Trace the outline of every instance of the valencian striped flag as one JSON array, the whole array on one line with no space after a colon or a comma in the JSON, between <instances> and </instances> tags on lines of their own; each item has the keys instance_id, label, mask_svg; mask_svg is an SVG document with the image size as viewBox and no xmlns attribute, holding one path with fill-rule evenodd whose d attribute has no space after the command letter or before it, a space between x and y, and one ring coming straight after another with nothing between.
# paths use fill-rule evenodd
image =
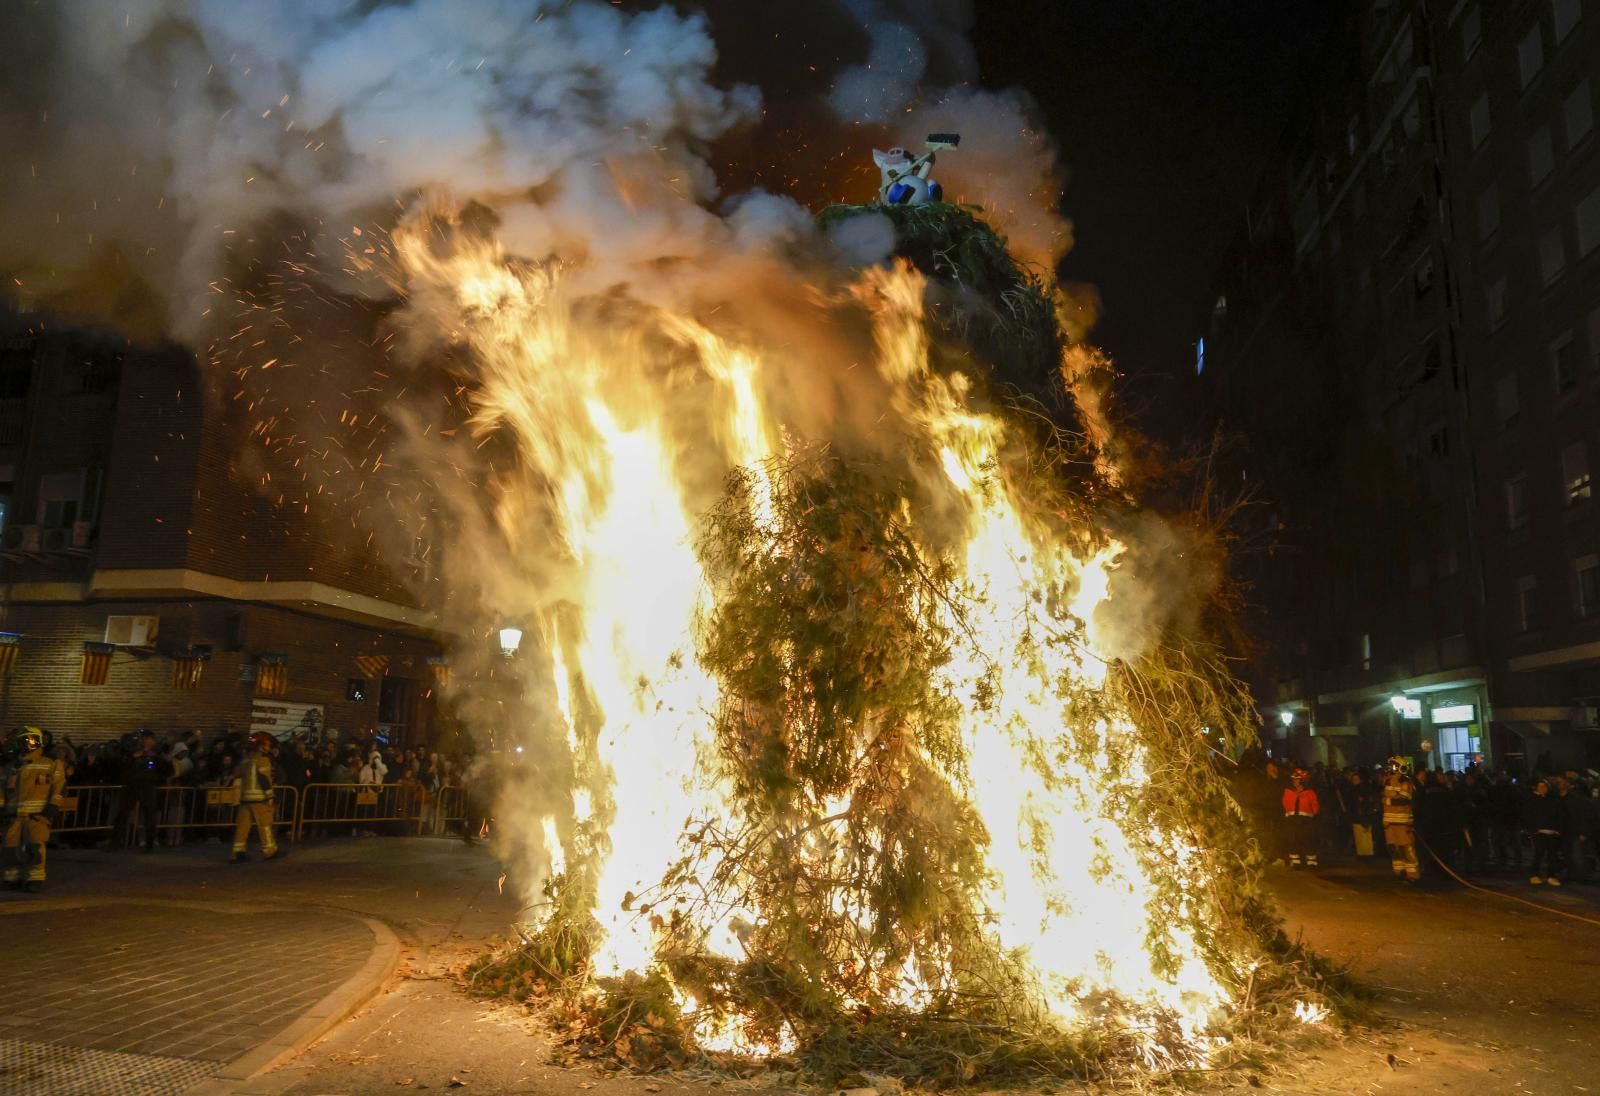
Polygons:
<instances>
[{"instance_id":1,"label":"valencian striped flag","mask_svg":"<svg viewBox=\"0 0 1600 1096\"><path fill-rule=\"evenodd\" d=\"M97 686L106 684L115 648L113 644L98 642L84 642L80 669L80 685Z\"/></svg>"},{"instance_id":2,"label":"valencian striped flag","mask_svg":"<svg viewBox=\"0 0 1600 1096\"><path fill-rule=\"evenodd\" d=\"M451 669L451 659L447 656L428 656L427 663L432 673L437 687L441 689L449 688Z\"/></svg>"},{"instance_id":3,"label":"valencian striped flag","mask_svg":"<svg viewBox=\"0 0 1600 1096\"><path fill-rule=\"evenodd\" d=\"M13 633L0 633L0 676L9 675L15 667L20 652L21 642L21 635Z\"/></svg>"},{"instance_id":4,"label":"valencian striped flag","mask_svg":"<svg viewBox=\"0 0 1600 1096\"><path fill-rule=\"evenodd\" d=\"M256 694L280 696L287 691L287 656L280 653L264 653L257 656Z\"/></svg>"},{"instance_id":5,"label":"valencian striped flag","mask_svg":"<svg viewBox=\"0 0 1600 1096\"><path fill-rule=\"evenodd\" d=\"M373 679L384 677L387 673L389 662L388 656L380 655L364 655L355 657L355 662L361 675L366 678Z\"/></svg>"},{"instance_id":6,"label":"valencian striped flag","mask_svg":"<svg viewBox=\"0 0 1600 1096\"><path fill-rule=\"evenodd\" d=\"M181 690L194 690L198 688L204 664L210 657L210 648L206 646L195 646L174 654L172 683L174 687Z\"/></svg>"}]
</instances>

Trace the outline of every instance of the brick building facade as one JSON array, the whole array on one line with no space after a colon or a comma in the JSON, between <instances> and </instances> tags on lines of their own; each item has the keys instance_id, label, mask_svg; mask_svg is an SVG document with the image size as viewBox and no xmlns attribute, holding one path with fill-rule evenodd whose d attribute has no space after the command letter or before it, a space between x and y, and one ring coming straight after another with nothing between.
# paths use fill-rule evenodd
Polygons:
<instances>
[{"instance_id":1,"label":"brick building facade","mask_svg":"<svg viewBox=\"0 0 1600 1096\"><path fill-rule=\"evenodd\" d=\"M208 397L194 357L174 345L138 346L102 333L51 329L38 316L17 316L0 336L0 632L19 637L10 670L0 681L0 725L40 724L81 742L114 737L136 727L210 733L305 722L346 737L383 727L398 741L430 742L435 718L433 669L442 648L397 574L380 563L362 539L324 516L278 505L251 464L246 435L227 402ZM104 684L84 684L85 644L112 644ZM184 666L199 666L197 681L176 672Z\"/></svg>"}]
</instances>

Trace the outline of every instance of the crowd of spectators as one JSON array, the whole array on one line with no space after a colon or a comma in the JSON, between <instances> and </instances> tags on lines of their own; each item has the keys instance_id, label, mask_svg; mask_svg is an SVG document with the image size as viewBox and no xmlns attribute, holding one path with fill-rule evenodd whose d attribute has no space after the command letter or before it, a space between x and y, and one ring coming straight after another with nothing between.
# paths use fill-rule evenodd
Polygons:
<instances>
[{"instance_id":1,"label":"crowd of spectators","mask_svg":"<svg viewBox=\"0 0 1600 1096\"><path fill-rule=\"evenodd\" d=\"M107 841L118 847L132 834L140 837L147 852L159 844L180 844L185 835L205 837L231 834L232 817L214 827L198 825L207 809L205 796L162 794L161 788L219 789L231 786L249 749L248 734L236 731L219 733L206 740L196 731L167 736L141 727L112 740L79 746L68 736L48 736L47 752L63 763L78 801L93 803L110 830L61 835L77 845ZM278 786L295 788L297 799L309 785L351 785L374 790L390 784L398 790L384 794L383 809L391 814L423 818L425 832L442 832L445 826L439 811L441 788L462 786L469 761L420 747L394 748L370 732L359 740L314 742L297 735L278 741L272 749L273 780ZM358 823L354 832L365 835L400 831L374 823L361 824L363 816L377 814L348 790L331 792L326 804L345 809ZM12 734L0 734L0 754L5 752Z\"/></svg>"},{"instance_id":2,"label":"crowd of spectators","mask_svg":"<svg viewBox=\"0 0 1600 1096\"><path fill-rule=\"evenodd\" d=\"M1418 856L1424 874L1443 875L1445 866L1460 875L1528 871L1530 881L1561 883L1600 880L1596 861L1600 840L1600 773L1572 769L1528 778L1471 764L1463 771L1420 770L1406 777L1415 783L1412 804ZM1382 813L1383 766L1340 768L1317 763L1304 767L1303 783L1315 790L1320 809L1314 820L1315 839L1324 863L1359 856L1384 856ZM1295 768L1253 751L1242 761L1235 783L1235 795L1253 818L1265 854L1272 860L1285 859L1298 819L1286 819L1283 804Z\"/></svg>"}]
</instances>

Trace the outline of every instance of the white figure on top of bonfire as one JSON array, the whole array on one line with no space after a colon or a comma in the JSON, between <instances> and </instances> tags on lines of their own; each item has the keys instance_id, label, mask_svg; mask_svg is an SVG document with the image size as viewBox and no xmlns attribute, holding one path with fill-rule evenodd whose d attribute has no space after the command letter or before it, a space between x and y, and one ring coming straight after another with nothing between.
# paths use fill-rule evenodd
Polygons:
<instances>
[{"instance_id":1,"label":"white figure on top of bonfire","mask_svg":"<svg viewBox=\"0 0 1600 1096\"><path fill-rule=\"evenodd\" d=\"M881 171L880 202L889 205L917 205L944 200L941 184L929 177L934 163L937 150L958 147L961 135L954 133L931 133L927 139L927 151L913 158L905 148L896 146L887 150L873 150L873 159Z\"/></svg>"}]
</instances>

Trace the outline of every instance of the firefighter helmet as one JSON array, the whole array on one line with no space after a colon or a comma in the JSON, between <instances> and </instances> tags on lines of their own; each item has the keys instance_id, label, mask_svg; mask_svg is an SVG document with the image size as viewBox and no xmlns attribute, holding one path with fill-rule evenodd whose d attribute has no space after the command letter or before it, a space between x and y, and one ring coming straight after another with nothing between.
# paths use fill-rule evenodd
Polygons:
<instances>
[{"instance_id":1,"label":"firefighter helmet","mask_svg":"<svg viewBox=\"0 0 1600 1096\"><path fill-rule=\"evenodd\" d=\"M270 733L263 731L254 732L250 737L250 742L256 749L265 752L269 750L275 745L276 741Z\"/></svg>"},{"instance_id":2,"label":"firefighter helmet","mask_svg":"<svg viewBox=\"0 0 1600 1096\"><path fill-rule=\"evenodd\" d=\"M32 753L43 748L45 743L44 731L37 727L29 726L22 729L18 735L18 742L23 753Z\"/></svg>"},{"instance_id":3,"label":"firefighter helmet","mask_svg":"<svg viewBox=\"0 0 1600 1096\"><path fill-rule=\"evenodd\" d=\"M1386 766L1388 772L1408 776L1412 774L1413 768L1412 760L1407 756L1395 755L1388 759Z\"/></svg>"}]
</instances>

